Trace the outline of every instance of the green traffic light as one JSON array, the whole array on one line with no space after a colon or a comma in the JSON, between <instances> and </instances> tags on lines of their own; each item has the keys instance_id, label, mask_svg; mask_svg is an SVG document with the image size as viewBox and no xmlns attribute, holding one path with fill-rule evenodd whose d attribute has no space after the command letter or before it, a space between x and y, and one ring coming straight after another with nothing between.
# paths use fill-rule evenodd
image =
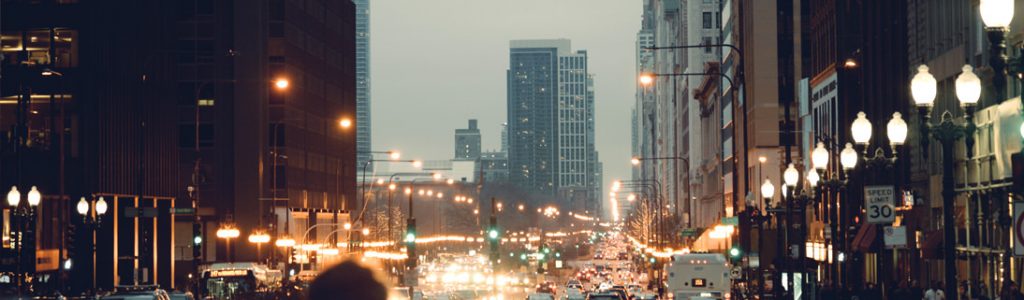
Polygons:
<instances>
[{"instance_id":1,"label":"green traffic light","mask_svg":"<svg viewBox=\"0 0 1024 300\"><path fill-rule=\"evenodd\" d=\"M414 242L416 238L415 233L410 232L406 234L405 238L405 242L409 243Z\"/></svg>"},{"instance_id":2,"label":"green traffic light","mask_svg":"<svg viewBox=\"0 0 1024 300\"><path fill-rule=\"evenodd\" d=\"M201 244L202 242L202 237L200 236L195 236L193 240L194 244L197 245Z\"/></svg>"},{"instance_id":3,"label":"green traffic light","mask_svg":"<svg viewBox=\"0 0 1024 300\"><path fill-rule=\"evenodd\" d=\"M524 252L523 254L520 254L520 259L524 261L527 260L527 256Z\"/></svg>"},{"instance_id":4,"label":"green traffic light","mask_svg":"<svg viewBox=\"0 0 1024 300\"><path fill-rule=\"evenodd\" d=\"M559 258L561 257L560 252L556 252L555 256L557 257L555 258Z\"/></svg>"},{"instance_id":5,"label":"green traffic light","mask_svg":"<svg viewBox=\"0 0 1024 300\"><path fill-rule=\"evenodd\" d=\"M550 253L550 249L549 248L545 248L544 247L543 252L546 254Z\"/></svg>"},{"instance_id":6,"label":"green traffic light","mask_svg":"<svg viewBox=\"0 0 1024 300\"><path fill-rule=\"evenodd\" d=\"M493 229L491 229L488 233L490 239L495 240L498 238L498 234L499 234L497 230Z\"/></svg>"},{"instance_id":7,"label":"green traffic light","mask_svg":"<svg viewBox=\"0 0 1024 300\"><path fill-rule=\"evenodd\" d=\"M652 264L656 262L656 259L653 257L652 256L649 260Z\"/></svg>"},{"instance_id":8,"label":"green traffic light","mask_svg":"<svg viewBox=\"0 0 1024 300\"><path fill-rule=\"evenodd\" d=\"M740 256L742 254L740 249L736 247L734 247L729 250L730 257L736 258Z\"/></svg>"}]
</instances>

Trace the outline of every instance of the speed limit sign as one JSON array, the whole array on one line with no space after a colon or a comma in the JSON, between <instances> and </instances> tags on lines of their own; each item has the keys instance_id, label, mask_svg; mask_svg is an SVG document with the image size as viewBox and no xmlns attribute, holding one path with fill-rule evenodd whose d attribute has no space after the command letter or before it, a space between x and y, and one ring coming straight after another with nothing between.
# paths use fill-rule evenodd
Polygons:
<instances>
[{"instance_id":1,"label":"speed limit sign","mask_svg":"<svg viewBox=\"0 0 1024 300\"><path fill-rule=\"evenodd\" d=\"M895 188L892 186L865 186L865 203L867 224L888 224L894 222L895 218Z\"/></svg>"}]
</instances>

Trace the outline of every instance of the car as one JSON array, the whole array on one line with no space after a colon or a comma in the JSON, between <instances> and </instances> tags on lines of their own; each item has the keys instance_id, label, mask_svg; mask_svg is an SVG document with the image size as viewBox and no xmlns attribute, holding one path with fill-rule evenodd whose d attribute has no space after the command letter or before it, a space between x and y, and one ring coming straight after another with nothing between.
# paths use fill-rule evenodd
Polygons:
<instances>
[{"instance_id":1,"label":"car","mask_svg":"<svg viewBox=\"0 0 1024 300\"><path fill-rule=\"evenodd\" d=\"M526 300L555 300L555 298L553 294L549 293L532 293L527 296Z\"/></svg>"},{"instance_id":2,"label":"car","mask_svg":"<svg viewBox=\"0 0 1024 300\"><path fill-rule=\"evenodd\" d=\"M536 287L536 293L540 293L555 294L556 289L556 285L552 282L551 281L547 281L539 284Z\"/></svg>"},{"instance_id":3,"label":"car","mask_svg":"<svg viewBox=\"0 0 1024 300\"><path fill-rule=\"evenodd\" d=\"M99 298L105 300L170 300L170 297L167 292L155 286L118 286L112 294Z\"/></svg>"},{"instance_id":4,"label":"car","mask_svg":"<svg viewBox=\"0 0 1024 300\"><path fill-rule=\"evenodd\" d=\"M586 300L626 300L628 299L619 294L612 292L600 292L596 293L592 293L587 296Z\"/></svg>"},{"instance_id":5,"label":"car","mask_svg":"<svg viewBox=\"0 0 1024 300\"><path fill-rule=\"evenodd\" d=\"M581 285L581 281L572 279L571 279L567 282L566 286L579 285Z\"/></svg>"}]
</instances>

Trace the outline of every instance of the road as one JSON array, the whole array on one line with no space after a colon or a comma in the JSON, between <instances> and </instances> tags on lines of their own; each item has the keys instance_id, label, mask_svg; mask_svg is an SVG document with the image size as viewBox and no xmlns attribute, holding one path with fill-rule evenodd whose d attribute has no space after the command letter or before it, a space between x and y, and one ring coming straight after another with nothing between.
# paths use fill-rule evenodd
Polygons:
<instances>
[{"instance_id":1,"label":"road","mask_svg":"<svg viewBox=\"0 0 1024 300\"><path fill-rule=\"evenodd\" d=\"M420 266L419 284L416 288L422 295L422 299L503 299L545 299L546 295L551 295L553 299L584 299L587 293L606 291L614 287L626 290L631 294L654 295L651 291L646 289L648 278L633 265L626 240L618 235L611 234L595 240L591 251L585 255L562 262L562 268L555 268L556 262L531 258L517 265L501 264L497 271L493 270L486 255L475 251L463 252L448 252L429 257ZM544 272L538 272L538 263L547 263L548 267Z\"/></svg>"}]
</instances>

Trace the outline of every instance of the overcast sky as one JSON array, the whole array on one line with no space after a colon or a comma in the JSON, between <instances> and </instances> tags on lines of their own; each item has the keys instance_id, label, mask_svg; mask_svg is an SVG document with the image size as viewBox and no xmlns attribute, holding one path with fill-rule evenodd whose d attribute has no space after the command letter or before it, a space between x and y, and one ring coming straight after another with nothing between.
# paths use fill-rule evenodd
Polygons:
<instances>
[{"instance_id":1,"label":"overcast sky","mask_svg":"<svg viewBox=\"0 0 1024 300\"><path fill-rule=\"evenodd\" d=\"M614 179L626 179L630 174L630 109L634 101L635 81L635 36L640 25L641 1L635 0L371 0L371 36L372 136L373 150L401 149L404 158L432 160L453 158L454 129L467 127L467 118L479 119L484 150L498 149L500 145L500 124L506 121L506 71L509 61L509 41L515 39L535 39L564 38L571 39L573 50L588 49L590 73L595 74L596 142L604 168L605 191Z\"/></svg>"}]
</instances>

